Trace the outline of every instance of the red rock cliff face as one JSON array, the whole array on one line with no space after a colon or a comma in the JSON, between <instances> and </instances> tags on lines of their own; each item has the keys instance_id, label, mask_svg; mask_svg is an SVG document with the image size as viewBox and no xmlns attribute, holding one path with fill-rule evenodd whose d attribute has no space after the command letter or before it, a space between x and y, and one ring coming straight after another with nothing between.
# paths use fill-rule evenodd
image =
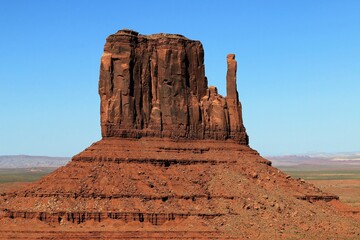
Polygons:
<instances>
[{"instance_id":1,"label":"red rock cliff face","mask_svg":"<svg viewBox=\"0 0 360 240\"><path fill-rule=\"evenodd\" d=\"M149 136L154 137L163 137L193 139L233 139L241 144L248 145L248 138L242 121L241 108L236 89L236 63L234 54L228 55L227 92L227 97L225 98L218 94L215 87L208 88L204 67L204 52L201 42L190 40L180 35L166 34L158 34L146 36L130 30L121 30L115 34L108 36L101 61L99 87L99 92L101 100L101 128L103 137L122 137L137 138Z\"/></svg>"}]
</instances>

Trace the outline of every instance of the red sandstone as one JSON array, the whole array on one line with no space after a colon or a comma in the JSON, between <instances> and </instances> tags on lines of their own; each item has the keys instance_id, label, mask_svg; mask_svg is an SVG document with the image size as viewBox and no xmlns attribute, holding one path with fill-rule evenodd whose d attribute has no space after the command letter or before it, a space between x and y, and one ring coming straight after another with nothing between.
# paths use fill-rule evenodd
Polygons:
<instances>
[{"instance_id":1,"label":"red sandstone","mask_svg":"<svg viewBox=\"0 0 360 240\"><path fill-rule=\"evenodd\" d=\"M241 104L238 97L236 82L236 62L234 53L227 56L228 69L226 79L227 97L219 95L215 87L208 87L204 69L203 48L199 41L190 40L180 35L160 34L145 36L130 30L123 30L108 37L101 61L99 92L101 100L101 128L103 138L72 158L71 162L35 183L20 190L4 194L0 198L0 236L7 239L16 236L20 238L67 238L72 239L89 238L193 238L274 239L328 239L336 238L359 239L359 223L356 219L339 211L342 206L335 195L322 192L311 184L290 178L248 146L248 138L242 121Z\"/></svg>"}]
</instances>

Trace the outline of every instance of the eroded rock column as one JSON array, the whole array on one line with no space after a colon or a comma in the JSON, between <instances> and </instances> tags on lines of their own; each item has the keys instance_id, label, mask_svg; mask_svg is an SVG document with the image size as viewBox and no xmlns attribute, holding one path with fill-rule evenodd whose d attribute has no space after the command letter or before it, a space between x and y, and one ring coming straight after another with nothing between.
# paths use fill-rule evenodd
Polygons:
<instances>
[{"instance_id":1,"label":"eroded rock column","mask_svg":"<svg viewBox=\"0 0 360 240\"><path fill-rule=\"evenodd\" d=\"M229 126L230 138L233 138L241 142L248 144L248 138L243 125L242 114L242 109L241 104L239 100L237 89L236 77L237 71L237 62L235 59L235 54L227 54L227 64L228 70L227 68L226 85L227 92L226 101L227 105L229 114Z\"/></svg>"},{"instance_id":2,"label":"eroded rock column","mask_svg":"<svg viewBox=\"0 0 360 240\"><path fill-rule=\"evenodd\" d=\"M125 29L111 35L107 39L101 61L99 87L99 92L101 100L101 122L102 134L103 138L112 137L134 138L149 137L157 137L195 139L215 139L220 140L233 139L242 144L247 144L247 136L242 123L241 108L236 89L236 63L234 54L228 54L227 93L226 98L218 94L215 87L208 88L204 64L204 51L201 43L176 34L164 34L142 35L134 31Z\"/></svg>"}]
</instances>

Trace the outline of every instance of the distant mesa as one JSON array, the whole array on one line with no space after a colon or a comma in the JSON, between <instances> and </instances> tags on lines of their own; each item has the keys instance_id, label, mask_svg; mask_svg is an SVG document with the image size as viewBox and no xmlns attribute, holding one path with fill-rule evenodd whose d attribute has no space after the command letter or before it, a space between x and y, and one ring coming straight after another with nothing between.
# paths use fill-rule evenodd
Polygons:
<instances>
[{"instance_id":1,"label":"distant mesa","mask_svg":"<svg viewBox=\"0 0 360 240\"><path fill-rule=\"evenodd\" d=\"M17 155L2 155L4 156L0 156L0 169L3 168L22 168L43 167L48 167L52 168L59 167L64 165L70 161L70 158L62 157L55 157L39 156Z\"/></svg>"}]
</instances>

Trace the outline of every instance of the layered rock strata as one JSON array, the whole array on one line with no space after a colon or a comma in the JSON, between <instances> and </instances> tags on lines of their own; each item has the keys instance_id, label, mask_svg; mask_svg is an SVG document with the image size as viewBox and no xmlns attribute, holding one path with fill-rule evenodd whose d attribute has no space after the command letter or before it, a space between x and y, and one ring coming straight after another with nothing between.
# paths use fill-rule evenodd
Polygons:
<instances>
[{"instance_id":1,"label":"layered rock strata","mask_svg":"<svg viewBox=\"0 0 360 240\"><path fill-rule=\"evenodd\" d=\"M128 30L122 30L108 37L101 60L99 90L101 101L101 128L103 137L124 137L137 138L146 136L157 137L167 137L175 139L233 139L242 144L248 145L248 138L242 120L241 107L236 88L236 63L234 54L228 55L227 92L227 97L225 98L218 94L216 88L212 87L208 88L204 67L204 52L201 42L190 40L180 35L166 34L157 34L148 36L140 35L136 32Z\"/></svg>"},{"instance_id":2,"label":"layered rock strata","mask_svg":"<svg viewBox=\"0 0 360 240\"><path fill-rule=\"evenodd\" d=\"M263 210L268 209L270 215L276 209L274 203L280 203L287 206L287 201L278 198L288 198L298 204L304 200L335 200L336 196L326 194L309 184L287 178L285 174L270 166L270 161L264 159L254 150L230 140L223 143L215 140L203 140L171 141L161 138L122 139L118 138L105 138L73 157L71 162L33 185L21 191L6 195L6 201L1 203L5 216L11 218L38 219L45 222L59 223L66 221L80 223L90 220L101 222L108 219L137 223L148 222L155 226L178 220L195 217L202 221L229 214L241 216L258 204ZM273 191L278 185L292 190L290 191ZM259 195L266 195L267 199L257 199ZM307 199L307 196L317 196L317 199Z\"/></svg>"}]
</instances>

